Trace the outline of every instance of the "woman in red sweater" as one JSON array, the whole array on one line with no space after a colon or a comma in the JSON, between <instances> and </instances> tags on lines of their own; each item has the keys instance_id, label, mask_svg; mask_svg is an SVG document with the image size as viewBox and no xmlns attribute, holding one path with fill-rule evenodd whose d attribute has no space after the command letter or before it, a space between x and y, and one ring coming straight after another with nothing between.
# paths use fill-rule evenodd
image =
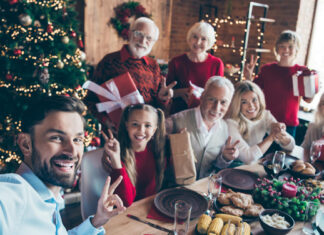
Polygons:
<instances>
[{"instance_id":1,"label":"woman in red sweater","mask_svg":"<svg viewBox=\"0 0 324 235\"><path fill-rule=\"evenodd\" d=\"M192 90L189 82L199 87L203 88L209 78L215 75L224 76L224 65L221 59L213 56L207 52L215 44L215 32L213 27L207 23L202 21L194 24L189 30L187 34L187 42L191 51L174 58L169 62L168 68L167 83L169 84L177 80L177 84L174 90L174 96L173 103L171 107L170 114L176 113L185 109L195 107L199 105L199 99L192 95Z\"/></svg>"},{"instance_id":2,"label":"woman in red sweater","mask_svg":"<svg viewBox=\"0 0 324 235\"><path fill-rule=\"evenodd\" d=\"M121 175L123 180L115 191L123 201L125 206L130 206L134 200L138 200L156 193L161 188L165 167L165 158L164 154L165 136L164 116L163 111L146 104L138 104L127 106L123 112L119 127L118 136L119 141L113 137L109 129L109 137L104 134L105 141L103 161L104 167L110 171L112 180L113 181Z\"/></svg>"}]
</instances>

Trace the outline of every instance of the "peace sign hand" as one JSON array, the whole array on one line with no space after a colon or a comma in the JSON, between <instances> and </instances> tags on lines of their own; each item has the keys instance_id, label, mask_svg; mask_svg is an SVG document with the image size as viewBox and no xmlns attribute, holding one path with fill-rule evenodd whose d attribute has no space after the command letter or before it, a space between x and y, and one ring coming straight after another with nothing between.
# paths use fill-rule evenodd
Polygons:
<instances>
[{"instance_id":1,"label":"peace sign hand","mask_svg":"<svg viewBox=\"0 0 324 235\"><path fill-rule=\"evenodd\" d=\"M108 131L108 137L103 131L102 134L105 141L104 150L104 155L105 159L110 165L113 169L121 169L122 167L120 153L120 148L118 140L114 138L114 137L111 130L109 128Z\"/></svg>"},{"instance_id":2,"label":"peace sign hand","mask_svg":"<svg viewBox=\"0 0 324 235\"><path fill-rule=\"evenodd\" d=\"M162 77L162 85L158 93L158 98L164 102L172 98L173 96L173 90L172 88L178 83L175 81L173 82L167 86L166 85L166 78L164 77Z\"/></svg>"},{"instance_id":3,"label":"peace sign hand","mask_svg":"<svg viewBox=\"0 0 324 235\"><path fill-rule=\"evenodd\" d=\"M117 194L113 194L115 190L123 179L122 175L110 186L111 179L110 176L108 176L102 191L102 193L99 199L96 213L92 219L91 222L93 226L97 228L107 223L109 219L116 215L121 213L127 209L123 206L123 202Z\"/></svg>"},{"instance_id":4,"label":"peace sign hand","mask_svg":"<svg viewBox=\"0 0 324 235\"><path fill-rule=\"evenodd\" d=\"M237 147L236 147L240 141L238 140L233 143L233 144L231 143L232 139L230 135L226 141L225 146L222 153L226 160L230 161L236 159L239 155L239 151Z\"/></svg>"},{"instance_id":5,"label":"peace sign hand","mask_svg":"<svg viewBox=\"0 0 324 235\"><path fill-rule=\"evenodd\" d=\"M253 55L251 55L250 60L250 62L245 64L243 73L246 80L248 80L253 81L252 74L253 76L253 71L257 62L257 57L256 57Z\"/></svg>"}]
</instances>

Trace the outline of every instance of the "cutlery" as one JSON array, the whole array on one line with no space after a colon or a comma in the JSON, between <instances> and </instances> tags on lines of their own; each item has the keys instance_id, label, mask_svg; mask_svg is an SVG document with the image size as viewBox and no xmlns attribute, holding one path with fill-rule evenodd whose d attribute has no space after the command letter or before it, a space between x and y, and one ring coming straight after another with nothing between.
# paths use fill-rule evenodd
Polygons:
<instances>
[{"instance_id":1,"label":"cutlery","mask_svg":"<svg viewBox=\"0 0 324 235\"><path fill-rule=\"evenodd\" d=\"M141 222L150 226L154 228L158 229L162 231L167 232L171 234L173 234L173 231L169 229L162 227L156 224L152 223L148 221L143 220L138 217L133 215L127 214L128 217L137 221Z\"/></svg>"}]
</instances>

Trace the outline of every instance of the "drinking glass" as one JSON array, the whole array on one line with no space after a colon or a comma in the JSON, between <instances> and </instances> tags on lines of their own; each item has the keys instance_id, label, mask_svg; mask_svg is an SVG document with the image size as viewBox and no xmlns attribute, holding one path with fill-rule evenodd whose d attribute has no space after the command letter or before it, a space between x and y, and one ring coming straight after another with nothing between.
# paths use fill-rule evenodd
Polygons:
<instances>
[{"instance_id":1,"label":"drinking glass","mask_svg":"<svg viewBox=\"0 0 324 235\"><path fill-rule=\"evenodd\" d=\"M322 143L317 141L313 141L311 145L310 152L310 160L312 164L316 162L315 161L321 156L321 153Z\"/></svg>"},{"instance_id":2,"label":"drinking glass","mask_svg":"<svg viewBox=\"0 0 324 235\"><path fill-rule=\"evenodd\" d=\"M180 200L177 200L175 204L174 224L174 235L185 235L188 233L192 206L188 203L184 201Z\"/></svg>"},{"instance_id":3,"label":"drinking glass","mask_svg":"<svg viewBox=\"0 0 324 235\"><path fill-rule=\"evenodd\" d=\"M274 155L273 156L272 162L273 168L273 172L275 175L279 174L282 169L283 169L285 160L285 156L286 156L285 152L280 151L276 151Z\"/></svg>"},{"instance_id":4,"label":"drinking glass","mask_svg":"<svg viewBox=\"0 0 324 235\"><path fill-rule=\"evenodd\" d=\"M317 209L318 211L319 203L310 201L308 203L307 201L307 206L305 212L305 218L304 225L302 229L303 233L308 235L312 235L315 234L313 227L313 223L315 223L315 216Z\"/></svg>"},{"instance_id":5,"label":"drinking glass","mask_svg":"<svg viewBox=\"0 0 324 235\"><path fill-rule=\"evenodd\" d=\"M212 206L215 204L218 197L221 192L222 182L222 178L220 175L213 173L211 174L210 174L208 182L208 190L209 206L210 208L208 209L212 209Z\"/></svg>"}]
</instances>

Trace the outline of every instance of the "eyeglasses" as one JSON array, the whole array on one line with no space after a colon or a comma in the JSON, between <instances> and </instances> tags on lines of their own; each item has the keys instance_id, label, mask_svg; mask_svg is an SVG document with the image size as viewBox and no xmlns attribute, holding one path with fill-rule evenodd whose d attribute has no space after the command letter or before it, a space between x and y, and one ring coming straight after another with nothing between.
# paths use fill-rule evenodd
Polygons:
<instances>
[{"instance_id":1,"label":"eyeglasses","mask_svg":"<svg viewBox=\"0 0 324 235\"><path fill-rule=\"evenodd\" d=\"M135 38L142 38L140 39L147 38L145 39L149 42L155 41L154 40L151 36L147 35L146 35L142 32L140 31L134 30L132 31Z\"/></svg>"}]
</instances>

